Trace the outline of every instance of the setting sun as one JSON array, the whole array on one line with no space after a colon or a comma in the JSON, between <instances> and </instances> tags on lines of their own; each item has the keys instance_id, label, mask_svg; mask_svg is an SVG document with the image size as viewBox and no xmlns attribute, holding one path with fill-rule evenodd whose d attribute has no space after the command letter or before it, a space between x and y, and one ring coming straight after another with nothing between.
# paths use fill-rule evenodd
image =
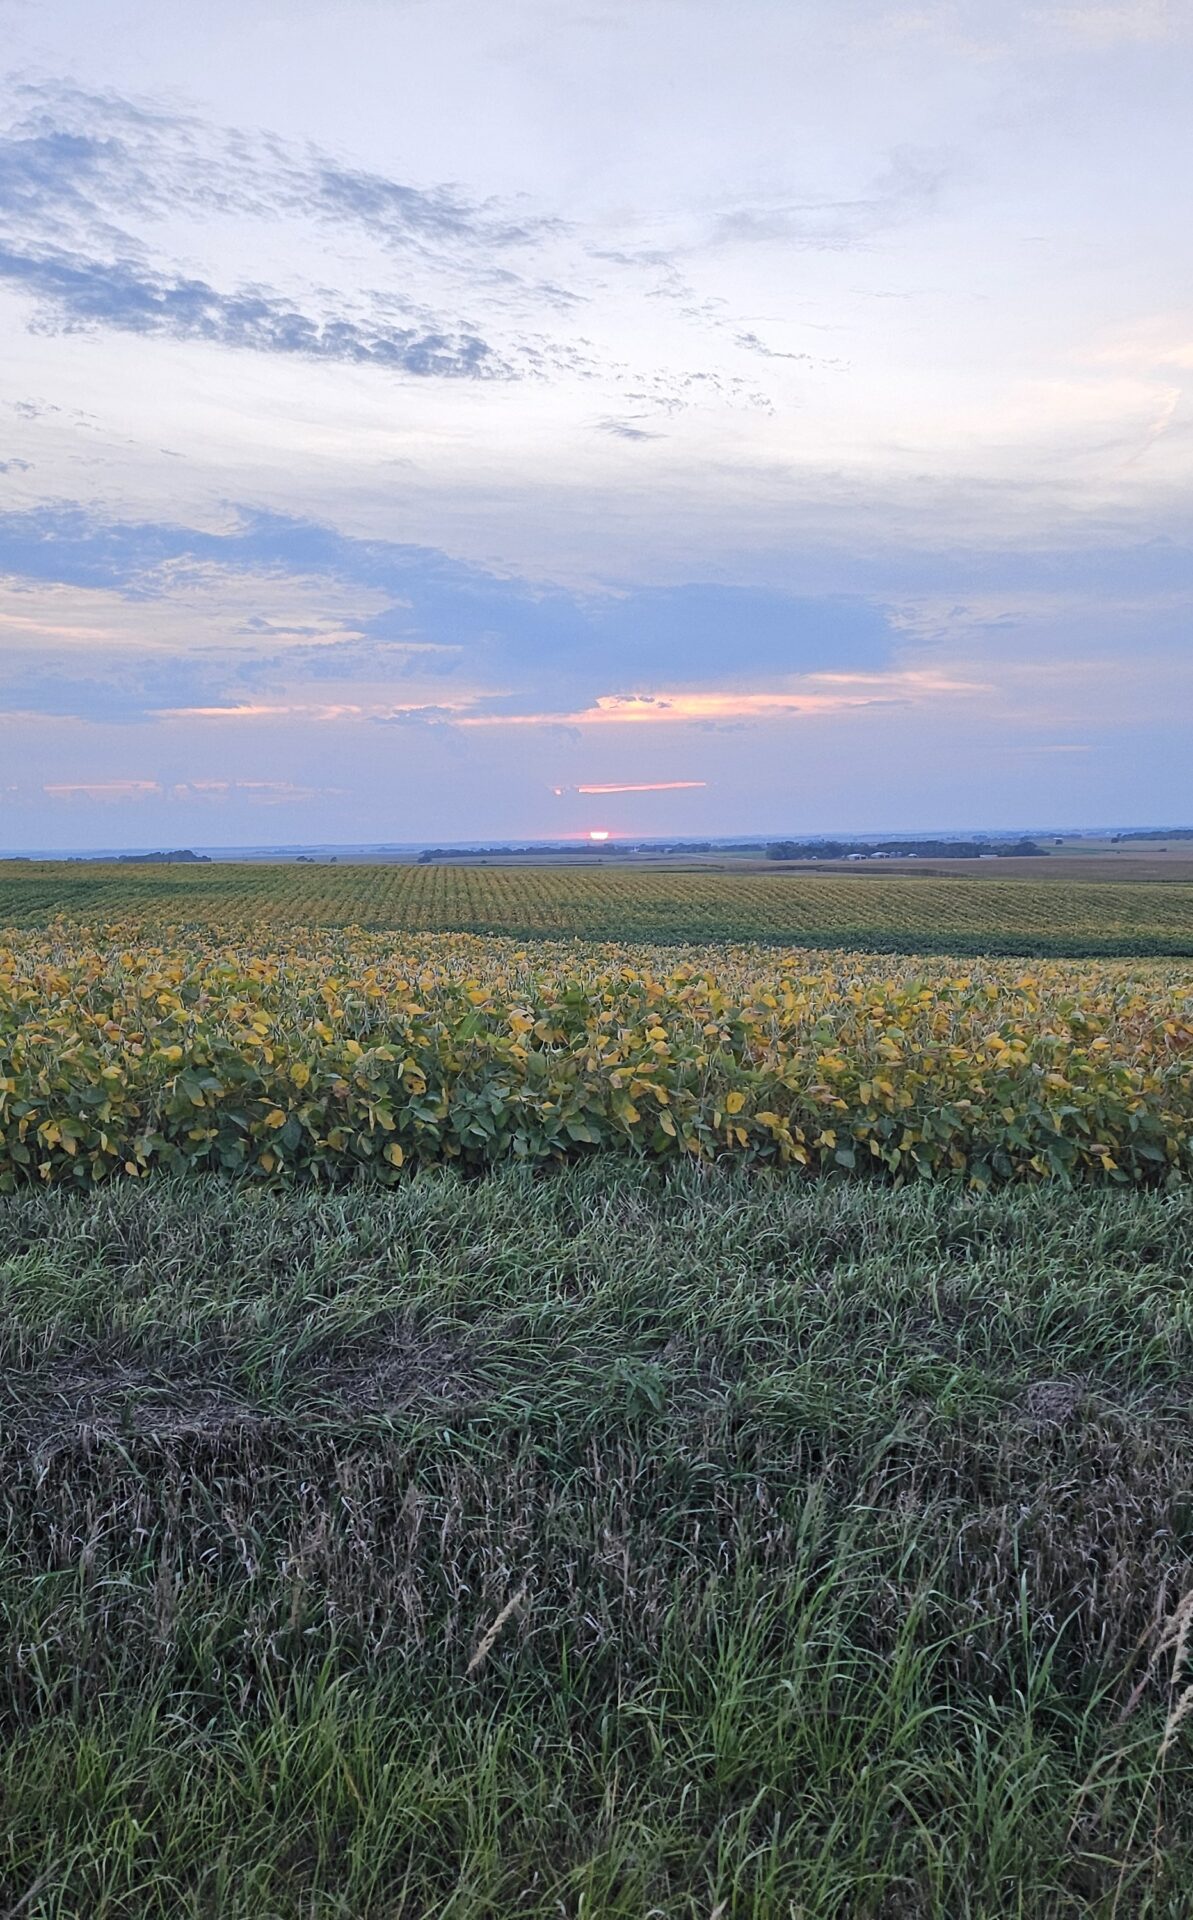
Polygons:
<instances>
[{"instance_id":1,"label":"setting sun","mask_svg":"<svg viewBox=\"0 0 1193 1920\"><path fill-rule=\"evenodd\" d=\"M610 834L608 830L590 830L588 834L588 839L592 842L605 842L610 838Z\"/></svg>"}]
</instances>

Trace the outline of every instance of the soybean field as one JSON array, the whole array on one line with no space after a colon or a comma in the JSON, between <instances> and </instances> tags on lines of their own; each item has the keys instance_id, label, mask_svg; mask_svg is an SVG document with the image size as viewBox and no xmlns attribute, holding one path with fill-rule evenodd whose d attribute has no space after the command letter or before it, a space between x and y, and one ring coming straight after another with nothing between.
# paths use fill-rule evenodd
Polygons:
<instances>
[{"instance_id":1,"label":"soybean field","mask_svg":"<svg viewBox=\"0 0 1193 1920\"><path fill-rule=\"evenodd\" d=\"M197 866L125 866L109 863L0 863L0 926L44 927L60 919L91 924L145 917L156 928L204 927L220 931L317 927L666 943L741 941L877 952L1040 957L1193 956L1193 883L926 873L695 872L602 866L589 869L397 865L216 864Z\"/></svg>"}]
</instances>

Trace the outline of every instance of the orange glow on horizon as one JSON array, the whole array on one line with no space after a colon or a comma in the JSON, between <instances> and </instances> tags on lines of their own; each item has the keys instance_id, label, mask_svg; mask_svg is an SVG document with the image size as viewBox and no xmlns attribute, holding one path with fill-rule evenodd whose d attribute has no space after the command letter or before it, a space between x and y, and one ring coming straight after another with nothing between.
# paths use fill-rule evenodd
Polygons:
<instances>
[{"instance_id":1,"label":"orange glow on horizon","mask_svg":"<svg viewBox=\"0 0 1193 1920\"><path fill-rule=\"evenodd\" d=\"M580 794L593 795L646 792L656 792L704 788L708 783L702 780L674 780L656 782L584 784L578 785L575 791Z\"/></svg>"}]
</instances>

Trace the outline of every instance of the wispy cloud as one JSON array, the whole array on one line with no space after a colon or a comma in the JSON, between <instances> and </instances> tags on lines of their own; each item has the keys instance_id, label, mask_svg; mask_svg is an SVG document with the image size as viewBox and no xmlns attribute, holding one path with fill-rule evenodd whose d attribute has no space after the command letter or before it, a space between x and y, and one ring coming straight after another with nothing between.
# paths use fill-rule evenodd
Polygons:
<instances>
[{"instance_id":1,"label":"wispy cloud","mask_svg":"<svg viewBox=\"0 0 1193 1920\"><path fill-rule=\"evenodd\" d=\"M142 779L113 779L90 782L84 781L44 784L41 790L47 798L57 801L85 800L89 802L123 802L160 797L163 791L158 781Z\"/></svg>"},{"instance_id":2,"label":"wispy cloud","mask_svg":"<svg viewBox=\"0 0 1193 1920\"><path fill-rule=\"evenodd\" d=\"M545 712L462 713L455 723L463 727L535 727L565 725L581 728L743 722L837 713L877 705L905 704L955 696L968 697L991 692L990 684L951 678L925 671L911 670L871 675L811 675L801 686L752 691L717 689L600 696L591 706L564 714Z\"/></svg>"},{"instance_id":3,"label":"wispy cloud","mask_svg":"<svg viewBox=\"0 0 1193 1920\"><path fill-rule=\"evenodd\" d=\"M644 416L637 416L637 419L621 419L610 417L599 420L596 424L599 431L627 441L649 441L666 437L658 429L643 427L636 422Z\"/></svg>"},{"instance_id":4,"label":"wispy cloud","mask_svg":"<svg viewBox=\"0 0 1193 1920\"><path fill-rule=\"evenodd\" d=\"M761 721L844 712L863 707L926 702L947 697L969 697L992 692L991 684L949 677L929 670L911 669L879 674L819 674L806 676L799 685L744 692L729 688L600 695L587 707L554 711L533 710L502 695L500 703L486 696L445 704L366 702L259 702L160 709L160 718L222 721L299 720L310 723L357 721L445 724L463 728L613 727ZM703 786L701 781L576 786L575 792L595 794Z\"/></svg>"},{"instance_id":5,"label":"wispy cloud","mask_svg":"<svg viewBox=\"0 0 1193 1920\"><path fill-rule=\"evenodd\" d=\"M175 277L126 260L109 260L62 252L22 252L0 246L0 279L18 286L41 303L40 327L76 331L95 326L274 354L384 368L418 376L491 379L512 377L513 370L476 334L387 325L379 315L362 321L329 305L321 312L305 312L278 294L256 287L223 294L203 279Z\"/></svg>"},{"instance_id":6,"label":"wispy cloud","mask_svg":"<svg viewBox=\"0 0 1193 1920\"><path fill-rule=\"evenodd\" d=\"M67 234L83 223L120 237L128 213L170 214L185 206L210 214L238 213L269 217L295 212L338 228L349 225L396 248L492 252L521 248L556 225L549 219L510 216L492 203L481 204L444 185L423 187L349 165L311 144L300 148L264 132L223 126L180 108L60 81L25 82L10 88L16 111L10 133L0 145L0 182L11 211L36 218L40 230Z\"/></svg>"},{"instance_id":7,"label":"wispy cloud","mask_svg":"<svg viewBox=\"0 0 1193 1920\"><path fill-rule=\"evenodd\" d=\"M905 145L892 153L884 169L870 182L866 190L851 198L774 198L732 208L718 218L711 238L718 244L780 241L806 250L841 251L863 246L879 234L925 211L936 201L952 169L951 157Z\"/></svg>"},{"instance_id":8,"label":"wispy cloud","mask_svg":"<svg viewBox=\"0 0 1193 1920\"><path fill-rule=\"evenodd\" d=\"M148 778L121 778L104 780L45 783L37 790L50 801L123 804L130 802L205 802L216 804L239 799L250 804L274 805L340 796L343 789L297 783L286 780L251 780L200 778L170 783ZM22 790L16 785L10 791L16 795Z\"/></svg>"},{"instance_id":9,"label":"wispy cloud","mask_svg":"<svg viewBox=\"0 0 1193 1920\"><path fill-rule=\"evenodd\" d=\"M774 397L731 366L711 364L707 335L718 330L755 355L774 360L799 357L765 345L720 302L697 299L674 268L691 241L645 252L598 245L550 211L391 176L263 131L224 126L157 102L50 81L10 86L11 119L0 135L0 278L34 303L34 326L43 333L105 330L383 371L417 379L581 381L599 386L610 412L597 429L631 443L654 437L656 429L620 406L645 402L653 415L709 404L768 412ZM694 365L671 353L653 363L602 344L583 320L590 302L603 299L610 270L635 305L652 296L640 281L644 261L676 297ZM816 212L825 244L846 245L845 228L879 228L927 176L913 156L897 156L867 198ZM708 217L696 252L796 218L785 202ZM228 271L220 237L236 232L234 255L262 256L262 270L241 278Z\"/></svg>"},{"instance_id":10,"label":"wispy cloud","mask_svg":"<svg viewBox=\"0 0 1193 1920\"><path fill-rule=\"evenodd\" d=\"M750 330L746 330L734 334L734 344L749 352L758 354L765 358L812 364L814 356L807 352L776 349L763 342L756 333Z\"/></svg>"},{"instance_id":11,"label":"wispy cloud","mask_svg":"<svg viewBox=\"0 0 1193 1920\"><path fill-rule=\"evenodd\" d=\"M703 780L672 780L666 781L619 783L580 784L574 789L578 794L597 795L636 792L657 792L705 788L708 783ZM565 789L555 789L557 795Z\"/></svg>"},{"instance_id":12,"label":"wispy cloud","mask_svg":"<svg viewBox=\"0 0 1193 1920\"><path fill-rule=\"evenodd\" d=\"M16 117L0 139L0 276L36 301L42 330L106 328L402 372L416 377L511 378L513 364L457 315L433 313L422 303L359 287L352 300L311 288L286 292L264 283L224 285L154 254L149 238L164 216L314 224L340 234L353 229L384 251L396 252L455 276L458 290L488 286L489 302L508 303L520 281L504 258L550 228L548 222L512 218L440 186L426 189L346 165L317 149L297 150L274 138L206 124L197 117L63 84L15 87ZM542 345L528 345L522 372L543 357Z\"/></svg>"},{"instance_id":13,"label":"wispy cloud","mask_svg":"<svg viewBox=\"0 0 1193 1920\"><path fill-rule=\"evenodd\" d=\"M340 797L345 789L338 787L311 785L282 780L193 779L173 784L167 789L168 797L176 801L196 800L218 804L233 800L243 800L249 803L269 806L303 802L311 799Z\"/></svg>"},{"instance_id":14,"label":"wispy cloud","mask_svg":"<svg viewBox=\"0 0 1193 1920\"><path fill-rule=\"evenodd\" d=\"M295 700L283 702L265 701L171 707L160 707L154 710L156 719L216 720L230 722L274 720L286 721L295 720L323 722L372 718L370 707L354 702L322 703Z\"/></svg>"}]
</instances>

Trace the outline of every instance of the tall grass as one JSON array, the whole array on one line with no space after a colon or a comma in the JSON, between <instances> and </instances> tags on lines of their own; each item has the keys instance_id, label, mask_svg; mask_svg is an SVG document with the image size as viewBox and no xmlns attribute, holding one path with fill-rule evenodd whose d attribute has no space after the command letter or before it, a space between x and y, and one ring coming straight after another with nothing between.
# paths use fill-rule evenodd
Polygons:
<instances>
[{"instance_id":1,"label":"tall grass","mask_svg":"<svg viewBox=\"0 0 1193 1920\"><path fill-rule=\"evenodd\" d=\"M247 1920L644 1916L1187 1916L1193 1875L1193 1763L1180 1601L1193 1585L1193 1201L1186 1195L884 1193L595 1163L550 1177L421 1175L399 1190L277 1195L192 1178L77 1197L25 1192L0 1214L0 1405L7 1675L0 1902L26 1916Z\"/></svg>"}]
</instances>

